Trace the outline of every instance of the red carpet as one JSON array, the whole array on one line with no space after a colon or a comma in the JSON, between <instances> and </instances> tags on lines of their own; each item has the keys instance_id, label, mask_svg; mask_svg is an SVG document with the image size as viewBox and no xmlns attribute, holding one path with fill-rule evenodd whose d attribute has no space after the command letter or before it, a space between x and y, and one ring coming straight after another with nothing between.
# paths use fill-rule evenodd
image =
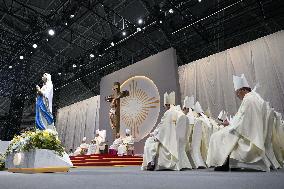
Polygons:
<instances>
[{"instance_id":1,"label":"red carpet","mask_svg":"<svg viewBox=\"0 0 284 189\"><path fill-rule=\"evenodd\" d=\"M106 154L99 154L97 155L88 155L74 156L70 156L70 158L74 166L123 166L140 165L142 164L143 158L139 156L121 156Z\"/></svg>"}]
</instances>

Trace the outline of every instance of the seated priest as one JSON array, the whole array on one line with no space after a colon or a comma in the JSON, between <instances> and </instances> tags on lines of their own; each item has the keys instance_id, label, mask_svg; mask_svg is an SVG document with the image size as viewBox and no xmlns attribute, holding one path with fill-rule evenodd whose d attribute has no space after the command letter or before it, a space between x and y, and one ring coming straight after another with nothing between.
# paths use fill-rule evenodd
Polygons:
<instances>
[{"instance_id":1,"label":"seated priest","mask_svg":"<svg viewBox=\"0 0 284 189\"><path fill-rule=\"evenodd\" d=\"M100 154L104 152L105 148L106 143L105 145L106 132L105 130L101 130L101 132L98 128L96 131L96 134L94 140L96 145L96 149L95 154Z\"/></svg>"},{"instance_id":2,"label":"seated priest","mask_svg":"<svg viewBox=\"0 0 284 189\"><path fill-rule=\"evenodd\" d=\"M85 136L82 140L82 142L78 148L77 146L77 148L73 154L75 156L82 155L86 155L88 150L89 146L86 142L86 138Z\"/></svg>"},{"instance_id":3,"label":"seated priest","mask_svg":"<svg viewBox=\"0 0 284 189\"><path fill-rule=\"evenodd\" d=\"M266 143L265 145L266 136L265 131L273 127L273 123L271 126L266 120L268 105L254 90L252 91L243 73L240 77L236 76L233 76L233 81L236 95L242 102L236 114L230 124L230 125L213 134L210 141L207 159L207 165L215 168L216 171L228 171L230 166L233 168L244 168L255 169L263 171L269 170L271 166L278 168L277 162L273 161L273 159L267 159L269 158L266 153ZM271 141L267 142L271 144Z\"/></svg>"},{"instance_id":4,"label":"seated priest","mask_svg":"<svg viewBox=\"0 0 284 189\"><path fill-rule=\"evenodd\" d=\"M168 119L171 107L174 108L174 100L170 98L174 98L175 96L173 92L169 94L166 92L164 95L164 104L165 112L160 122L157 126L155 130L149 134L149 136L145 142L144 148L143 161L141 170L154 170L155 168L156 158L158 147L159 142L156 137L159 131L159 128L163 126L165 124L165 120Z\"/></svg>"},{"instance_id":5,"label":"seated priest","mask_svg":"<svg viewBox=\"0 0 284 189\"><path fill-rule=\"evenodd\" d=\"M89 144L89 146L88 150L87 155L91 155L96 153L96 149L97 147L96 142L94 139L90 141L92 142Z\"/></svg>"},{"instance_id":6,"label":"seated priest","mask_svg":"<svg viewBox=\"0 0 284 189\"><path fill-rule=\"evenodd\" d=\"M122 143L119 145L117 154L120 156L132 154L130 155L134 155L134 139L132 135L131 136L131 131L130 129L126 129L125 132L126 132L126 136L123 138L122 139Z\"/></svg>"},{"instance_id":7,"label":"seated priest","mask_svg":"<svg viewBox=\"0 0 284 189\"><path fill-rule=\"evenodd\" d=\"M122 138L120 137L120 133L117 133L116 136L116 138L113 143L109 148L109 154L116 155L117 155L118 149L118 148L122 143Z\"/></svg>"},{"instance_id":8,"label":"seated priest","mask_svg":"<svg viewBox=\"0 0 284 189\"><path fill-rule=\"evenodd\" d=\"M154 142L150 143L158 142L158 146L154 144L155 145L149 145L149 143L145 143L143 160L142 169L145 170L161 170L165 169L176 170L180 170L186 168L191 168L191 166L185 151L185 146L188 141L186 137L187 132L188 128L188 120L180 108L174 106L175 102L175 94L173 91L168 97L164 96L169 99L164 101L167 101L165 107L170 107L165 113L159 125L157 126L154 138ZM152 155L157 154L154 156Z\"/></svg>"}]
</instances>

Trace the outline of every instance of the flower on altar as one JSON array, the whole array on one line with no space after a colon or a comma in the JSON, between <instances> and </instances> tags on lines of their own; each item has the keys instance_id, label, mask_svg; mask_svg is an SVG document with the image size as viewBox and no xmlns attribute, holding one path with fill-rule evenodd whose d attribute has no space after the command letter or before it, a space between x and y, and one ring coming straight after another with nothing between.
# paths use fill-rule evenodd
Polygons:
<instances>
[{"instance_id":1,"label":"flower on altar","mask_svg":"<svg viewBox=\"0 0 284 189\"><path fill-rule=\"evenodd\" d=\"M4 168L5 168L5 159L6 159L4 155L0 154L0 170Z\"/></svg>"},{"instance_id":2,"label":"flower on altar","mask_svg":"<svg viewBox=\"0 0 284 189\"><path fill-rule=\"evenodd\" d=\"M31 131L27 131L23 133L20 135L15 136L12 140L6 152L6 156L12 153L16 153L21 152L28 151L36 149L46 149L55 151L57 154L63 156L64 151L64 147L62 145L60 140L59 140L57 132L53 130L49 129L41 131L42 130Z\"/></svg>"}]
</instances>

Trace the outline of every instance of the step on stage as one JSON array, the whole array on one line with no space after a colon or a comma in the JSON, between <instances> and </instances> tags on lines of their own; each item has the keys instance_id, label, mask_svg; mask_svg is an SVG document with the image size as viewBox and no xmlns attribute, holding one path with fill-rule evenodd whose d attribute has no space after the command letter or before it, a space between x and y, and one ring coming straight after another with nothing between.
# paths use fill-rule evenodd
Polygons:
<instances>
[{"instance_id":1,"label":"step on stage","mask_svg":"<svg viewBox=\"0 0 284 189\"><path fill-rule=\"evenodd\" d=\"M70 156L70 158L73 164L73 166L77 167L88 166L133 166L142 165L143 158L140 156L121 156L106 154L100 154L94 155L96 154L92 155L86 155L74 156Z\"/></svg>"}]
</instances>

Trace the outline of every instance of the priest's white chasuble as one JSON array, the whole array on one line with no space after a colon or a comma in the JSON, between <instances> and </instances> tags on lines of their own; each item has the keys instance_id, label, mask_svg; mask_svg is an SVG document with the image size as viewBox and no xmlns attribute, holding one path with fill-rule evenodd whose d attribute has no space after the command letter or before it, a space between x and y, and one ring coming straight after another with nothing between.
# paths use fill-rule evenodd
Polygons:
<instances>
[{"instance_id":1,"label":"priest's white chasuble","mask_svg":"<svg viewBox=\"0 0 284 189\"><path fill-rule=\"evenodd\" d=\"M246 94L241 104L239 109L230 125L213 134L210 141L207 159L207 166L219 166L223 165L228 157L233 160L242 163L251 164L255 164L261 161L265 166L269 168L269 163L267 158L265 154L265 139L266 137L265 132L268 127L272 127L274 125L267 125L267 122L264 121L264 115L268 114L264 109L265 101L255 92L253 91L247 94Z\"/></svg>"}]
</instances>

